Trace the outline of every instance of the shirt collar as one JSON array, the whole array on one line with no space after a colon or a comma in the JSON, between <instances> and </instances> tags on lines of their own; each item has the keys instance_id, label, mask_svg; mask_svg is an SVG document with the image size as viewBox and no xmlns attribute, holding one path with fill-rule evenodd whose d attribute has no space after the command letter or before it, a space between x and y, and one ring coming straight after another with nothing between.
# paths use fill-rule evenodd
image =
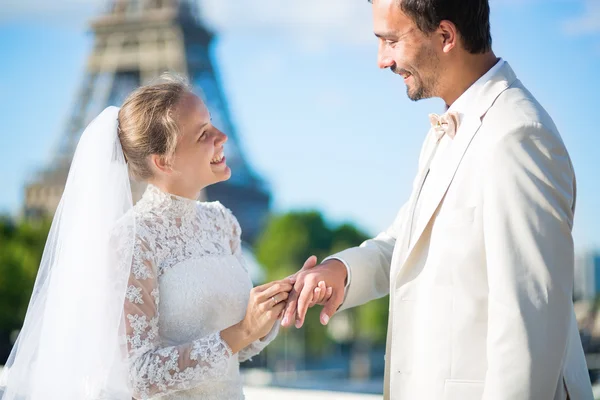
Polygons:
<instances>
[{"instance_id":1,"label":"shirt collar","mask_svg":"<svg viewBox=\"0 0 600 400\"><path fill-rule=\"evenodd\" d=\"M501 68L505 62L501 57L494 66L467 89L446 111L457 112L461 118L467 113L478 95L480 90Z\"/></svg>"}]
</instances>

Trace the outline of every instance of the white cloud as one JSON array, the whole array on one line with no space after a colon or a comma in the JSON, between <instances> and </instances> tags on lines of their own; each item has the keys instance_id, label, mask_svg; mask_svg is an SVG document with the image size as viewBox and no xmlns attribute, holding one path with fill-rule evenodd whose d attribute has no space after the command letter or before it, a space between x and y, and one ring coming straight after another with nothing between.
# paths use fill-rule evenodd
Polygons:
<instances>
[{"instance_id":1,"label":"white cloud","mask_svg":"<svg viewBox=\"0 0 600 400\"><path fill-rule=\"evenodd\" d=\"M563 29L567 34L576 35L581 35L600 34L600 1L596 0L586 0L584 4L584 12L580 16L566 20L563 25Z\"/></svg>"}]
</instances>

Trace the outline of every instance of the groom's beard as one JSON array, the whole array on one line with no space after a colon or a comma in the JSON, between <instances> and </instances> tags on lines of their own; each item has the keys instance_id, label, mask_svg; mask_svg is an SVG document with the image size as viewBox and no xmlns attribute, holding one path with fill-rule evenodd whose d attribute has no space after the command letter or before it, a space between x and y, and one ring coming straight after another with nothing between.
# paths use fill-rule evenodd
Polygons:
<instances>
[{"instance_id":1,"label":"groom's beard","mask_svg":"<svg viewBox=\"0 0 600 400\"><path fill-rule=\"evenodd\" d=\"M407 96L413 101L435 97L438 84L439 70L439 59L435 53L427 49L423 49L417 56L415 67L412 71L405 69L399 68L395 65L391 67L391 71L397 75L402 76L408 72L411 74L412 85L407 84ZM426 65L431 69L431 73L428 77L424 77L418 70L423 71L423 68L419 68L419 66L423 66Z\"/></svg>"},{"instance_id":2,"label":"groom's beard","mask_svg":"<svg viewBox=\"0 0 600 400\"><path fill-rule=\"evenodd\" d=\"M413 79L413 84L412 91L410 86L407 85L406 91L408 96L411 101L416 101L427 98L427 94L428 92L425 87L425 86L419 75L412 75Z\"/></svg>"},{"instance_id":3,"label":"groom's beard","mask_svg":"<svg viewBox=\"0 0 600 400\"><path fill-rule=\"evenodd\" d=\"M424 86L423 82L419 75L414 72L404 69L400 69L395 66L391 66L391 71L395 74L403 78L407 73L410 74L410 77L412 84L406 83L407 96L413 101L417 101L426 98L427 91Z\"/></svg>"}]
</instances>

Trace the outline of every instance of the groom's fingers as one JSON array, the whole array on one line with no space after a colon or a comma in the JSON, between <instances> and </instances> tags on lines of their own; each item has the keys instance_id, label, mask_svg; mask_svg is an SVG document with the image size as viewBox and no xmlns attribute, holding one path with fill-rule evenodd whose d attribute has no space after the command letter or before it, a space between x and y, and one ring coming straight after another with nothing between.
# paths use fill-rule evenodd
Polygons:
<instances>
[{"instance_id":1,"label":"groom's fingers","mask_svg":"<svg viewBox=\"0 0 600 400\"><path fill-rule=\"evenodd\" d=\"M295 274L289 277L294 285L294 287L290 293L287 304L286 308L283 314L283 319L281 325L285 327L291 326L291 325L296 319L296 309L299 292L301 291L303 286L303 282L298 282L297 278L299 273L303 271L309 270L317 265L317 257L313 255L307 259L303 265L302 269Z\"/></svg>"},{"instance_id":2,"label":"groom's fingers","mask_svg":"<svg viewBox=\"0 0 600 400\"><path fill-rule=\"evenodd\" d=\"M318 285L314 290L313 294L312 299L309 304L309 308L311 308L316 305L319 304L323 304L326 299L327 290L328 290L324 281L320 281Z\"/></svg>"},{"instance_id":3,"label":"groom's fingers","mask_svg":"<svg viewBox=\"0 0 600 400\"><path fill-rule=\"evenodd\" d=\"M297 311L298 313L297 318L297 322L296 326L299 328L303 325L305 316L312 298L313 292L318 285L306 282L299 296L298 300Z\"/></svg>"},{"instance_id":4,"label":"groom's fingers","mask_svg":"<svg viewBox=\"0 0 600 400\"><path fill-rule=\"evenodd\" d=\"M328 288L327 287L324 281L320 281L318 287L320 294L318 301L316 304L320 304L324 302L326 298Z\"/></svg>"},{"instance_id":5,"label":"groom's fingers","mask_svg":"<svg viewBox=\"0 0 600 400\"><path fill-rule=\"evenodd\" d=\"M306 260L301 270L301 271L304 270L310 269L316 266L317 264L317 257L314 255L312 255Z\"/></svg>"},{"instance_id":6,"label":"groom's fingers","mask_svg":"<svg viewBox=\"0 0 600 400\"><path fill-rule=\"evenodd\" d=\"M292 284L294 284L297 279L297 276L300 272L308 270L315 267L317 264L317 258L314 254L306 260L301 269L292 275L291 275L286 279L288 279L292 280Z\"/></svg>"},{"instance_id":7,"label":"groom's fingers","mask_svg":"<svg viewBox=\"0 0 600 400\"><path fill-rule=\"evenodd\" d=\"M333 288L332 287L328 287L326 290L325 298L322 300L325 302L329 301L331 297L333 292Z\"/></svg>"},{"instance_id":8,"label":"groom's fingers","mask_svg":"<svg viewBox=\"0 0 600 400\"><path fill-rule=\"evenodd\" d=\"M319 287L315 288L311 297L311 299L309 303L309 308L311 308L317 304L320 300L321 295L321 291Z\"/></svg>"},{"instance_id":9,"label":"groom's fingers","mask_svg":"<svg viewBox=\"0 0 600 400\"><path fill-rule=\"evenodd\" d=\"M321 313L321 322L323 325L327 325L330 319L335 313L339 307L342 303L344 298L344 291L336 291L325 305Z\"/></svg>"},{"instance_id":10,"label":"groom's fingers","mask_svg":"<svg viewBox=\"0 0 600 400\"><path fill-rule=\"evenodd\" d=\"M296 317L296 310L298 295L298 291L302 290L302 286L301 282L296 282L296 284L290 293L288 298L287 305L281 325L285 327L291 326L291 324L295 321Z\"/></svg>"}]
</instances>

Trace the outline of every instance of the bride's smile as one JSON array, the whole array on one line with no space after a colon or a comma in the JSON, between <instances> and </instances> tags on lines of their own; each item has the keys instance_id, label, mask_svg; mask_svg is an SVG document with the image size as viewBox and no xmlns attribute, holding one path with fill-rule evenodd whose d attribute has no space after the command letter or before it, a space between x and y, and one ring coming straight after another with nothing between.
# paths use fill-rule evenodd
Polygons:
<instances>
[{"instance_id":1,"label":"bride's smile","mask_svg":"<svg viewBox=\"0 0 600 400\"><path fill-rule=\"evenodd\" d=\"M223 149L220 149L219 151L211 161L211 165L224 165L226 160L225 157Z\"/></svg>"}]
</instances>

